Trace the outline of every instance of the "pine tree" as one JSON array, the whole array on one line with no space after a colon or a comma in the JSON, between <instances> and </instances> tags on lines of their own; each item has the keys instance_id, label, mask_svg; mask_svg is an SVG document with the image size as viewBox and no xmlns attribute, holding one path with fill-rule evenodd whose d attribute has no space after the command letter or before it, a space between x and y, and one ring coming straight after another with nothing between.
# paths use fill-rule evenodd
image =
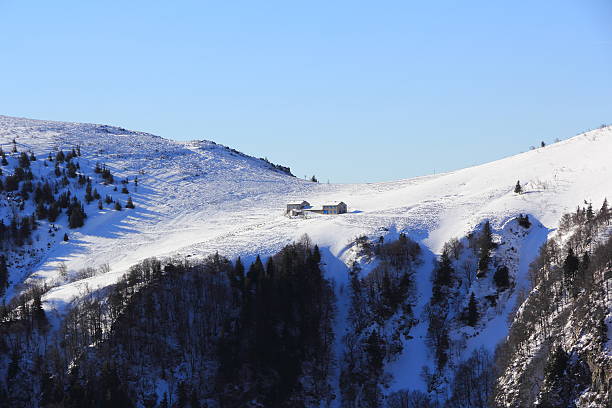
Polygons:
<instances>
[{"instance_id":1,"label":"pine tree","mask_svg":"<svg viewBox=\"0 0 612 408\"><path fill-rule=\"evenodd\" d=\"M82 227L84 224L84 215L80 207L76 205L72 205L69 217L69 228L73 229L76 228Z\"/></svg>"},{"instance_id":2,"label":"pine tree","mask_svg":"<svg viewBox=\"0 0 612 408\"><path fill-rule=\"evenodd\" d=\"M607 224L609 223L610 215L610 210L609 210L607 198L605 198L601 208L599 212L598 216L601 220Z\"/></svg>"},{"instance_id":3,"label":"pine tree","mask_svg":"<svg viewBox=\"0 0 612 408\"><path fill-rule=\"evenodd\" d=\"M448 288L452 286L455 272L449 255L447 251L443 251L443 252L434 271L432 294L431 302L435 304L440 302L448 294Z\"/></svg>"},{"instance_id":4,"label":"pine tree","mask_svg":"<svg viewBox=\"0 0 612 408\"><path fill-rule=\"evenodd\" d=\"M518 218L518 224L523 227L523 228L528 229L531 227L531 223L528 215L523 216L521 213Z\"/></svg>"},{"instance_id":5,"label":"pine tree","mask_svg":"<svg viewBox=\"0 0 612 408\"><path fill-rule=\"evenodd\" d=\"M484 277L490 261L490 251L495 247L493 240L492 231L489 220L487 220L484 225L479 240L479 271L477 275L479 277Z\"/></svg>"},{"instance_id":6,"label":"pine tree","mask_svg":"<svg viewBox=\"0 0 612 408\"><path fill-rule=\"evenodd\" d=\"M69 161L67 167L68 173L67 171L67 176L70 178L76 178L77 176L77 169L75 165L72 161Z\"/></svg>"},{"instance_id":7,"label":"pine tree","mask_svg":"<svg viewBox=\"0 0 612 408\"><path fill-rule=\"evenodd\" d=\"M569 291L574 291L574 285L577 271L578 271L580 264L579 258L575 255L573 249L570 247L566 258L563 265L563 281L565 288Z\"/></svg>"},{"instance_id":8,"label":"pine tree","mask_svg":"<svg viewBox=\"0 0 612 408\"><path fill-rule=\"evenodd\" d=\"M466 316L466 321L469 326L475 327L478 321L479 317L478 305L475 296L473 292L472 291L469 301Z\"/></svg>"},{"instance_id":9,"label":"pine tree","mask_svg":"<svg viewBox=\"0 0 612 408\"><path fill-rule=\"evenodd\" d=\"M135 207L132 200L131 196L128 196L128 198L125 207L130 209L134 209Z\"/></svg>"},{"instance_id":10,"label":"pine tree","mask_svg":"<svg viewBox=\"0 0 612 408\"><path fill-rule=\"evenodd\" d=\"M8 286L8 282L9 276L8 268L6 262L6 258L4 255L0 255L0 296L2 296Z\"/></svg>"},{"instance_id":11,"label":"pine tree","mask_svg":"<svg viewBox=\"0 0 612 408\"><path fill-rule=\"evenodd\" d=\"M39 329L44 330L48 327L48 321L45 312L43 308L40 294L36 294L33 299L32 312L32 319L35 324Z\"/></svg>"},{"instance_id":12,"label":"pine tree","mask_svg":"<svg viewBox=\"0 0 612 408\"><path fill-rule=\"evenodd\" d=\"M319 245L315 245L312 258L315 263L319 264L321 261L321 257L320 250L318 246Z\"/></svg>"},{"instance_id":13,"label":"pine tree","mask_svg":"<svg viewBox=\"0 0 612 408\"><path fill-rule=\"evenodd\" d=\"M201 406L196 392L195 389L193 389L191 394L190 401L190 408L200 408Z\"/></svg>"},{"instance_id":14,"label":"pine tree","mask_svg":"<svg viewBox=\"0 0 612 408\"><path fill-rule=\"evenodd\" d=\"M159 408L169 408L169 404L167 394L168 393L164 392L163 398L159 405Z\"/></svg>"},{"instance_id":15,"label":"pine tree","mask_svg":"<svg viewBox=\"0 0 612 408\"><path fill-rule=\"evenodd\" d=\"M257 287L259 280L264 276L265 270L261 259L258 255L254 263L250 267L248 272L246 276L246 285L247 289L252 290Z\"/></svg>"},{"instance_id":16,"label":"pine tree","mask_svg":"<svg viewBox=\"0 0 612 408\"><path fill-rule=\"evenodd\" d=\"M586 216L587 222L591 222L593 221L595 217L591 202L590 204L589 202L586 212Z\"/></svg>"},{"instance_id":17,"label":"pine tree","mask_svg":"<svg viewBox=\"0 0 612 408\"><path fill-rule=\"evenodd\" d=\"M508 288L509 288L510 284L509 277L509 271L507 267L505 266L500 266L496 271L493 278L498 290L502 291Z\"/></svg>"},{"instance_id":18,"label":"pine tree","mask_svg":"<svg viewBox=\"0 0 612 408\"><path fill-rule=\"evenodd\" d=\"M69 241L69 238L67 233L65 233L63 239L65 242Z\"/></svg>"},{"instance_id":19,"label":"pine tree","mask_svg":"<svg viewBox=\"0 0 612 408\"><path fill-rule=\"evenodd\" d=\"M564 375L566 370L569 359L568 354L560 347L562 346L557 346L549 357L544 370L545 380L549 385L557 384Z\"/></svg>"},{"instance_id":20,"label":"pine tree","mask_svg":"<svg viewBox=\"0 0 612 408\"><path fill-rule=\"evenodd\" d=\"M241 293L244 287L245 269L240 257L238 257L233 268L229 272L229 278L230 284L232 288L236 289L238 293Z\"/></svg>"},{"instance_id":21,"label":"pine tree","mask_svg":"<svg viewBox=\"0 0 612 408\"><path fill-rule=\"evenodd\" d=\"M20 369L20 365L21 353L20 353L18 348L15 346L12 351L11 356L11 360L8 365L7 370L7 380L10 380L16 377Z\"/></svg>"},{"instance_id":22,"label":"pine tree","mask_svg":"<svg viewBox=\"0 0 612 408\"><path fill-rule=\"evenodd\" d=\"M517 181L514 191L514 193L521 194L522 194L523 190L521 185L520 182L521 181Z\"/></svg>"},{"instance_id":23,"label":"pine tree","mask_svg":"<svg viewBox=\"0 0 612 408\"><path fill-rule=\"evenodd\" d=\"M24 152L23 151L20 155L19 160L19 166L24 169L30 167L30 161L26 153Z\"/></svg>"},{"instance_id":24,"label":"pine tree","mask_svg":"<svg viewBox=\"0 0 612 408\"><path fill-rule=\"evenodd\" d=\"M55 157L56 162L64 162L65 158L65 156L62 150L60 150L56 155L56 159Z\"/></svg>"},{"instance_id":25,"label":"pine tree","mask_svg":"<svg viewBox=\"0 0 612 408\"><path fill-rule=\"evenodd\" d=\"M177 400L175 404L175 408L184 408L187 406L188 400L187 386L185 382L181 381L178 385L177 392Z\"/></svg>"},{"instance_id":26,"label":"pine tree","mask_svg":"<svg viewBox=\"0 0 612 408\"><path fill-rule=\"evenodd\" d=\"M117 201L116 200L114 207L115 210L117 211L121 211L122 209L122 208L121 204Z\"/></svg>"},{"instance_id":27,"label":"pine tree","mask_svg":"<svg viewBox=\"0 0 612 408\"><path fill-rule=\"evenodd\" d=\"M90 203L94 200L94 196L92 194L92 187L91 182L87 182L85 191L86 191L85 197L84 197L86 202L89 204Z\"/></svg>"}]
</instances>

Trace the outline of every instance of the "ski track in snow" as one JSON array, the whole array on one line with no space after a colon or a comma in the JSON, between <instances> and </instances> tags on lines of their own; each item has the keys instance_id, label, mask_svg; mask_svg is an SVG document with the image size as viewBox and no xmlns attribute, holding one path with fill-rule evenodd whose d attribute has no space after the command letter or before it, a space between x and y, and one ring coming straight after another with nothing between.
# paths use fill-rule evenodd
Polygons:
<instances>
[{"instance_id":1,"label":"ski track in snow","mask_svg":"<svg viewBox=\"0 0 612 408\"><path fill-rule=\"evenodd\" d=\"M307 232L322 249L328 266L327 272L336 283L340 314L346 313L346 269L341 264L347 245L358 235L365 234L373 238L403 232L427 247L424 263L417 272L419 302L416 311L417 319L431 292L429 279L434 257L450 238L463 236L485 218L498 230L510 219L521 213L533 216L543 224L522 245L518 277L524 283L527 268L550 229L555 228L562 214L572 210L586 198L598 206L606 196L612 198L612 128L598 129L555 144L482 165L448 173L391 182L349 185L311 183L273 170L264 161L240 154L209 141L176 142L148 134L102 125L41 121L0 116L0 143L7 152L14 137L20 150L33 150L41 159L55 148L69 149L79 144L83 153L82 161L93 167L96 162L105 163L118 179L139 176L138 190L131 193L137 208L133 211L100 215L91 213L85 226L71 233L71 242L54 246L32 273L33 277L54 278L57 266L62 260L72 270L109 263L111 272L54 288L43 297L45 310L60 318L72 300L88 287L93 289L114 283L132 265L148 257L179 256L204 257L216 252L233 259L240 256L247 262L257 254L267 257ZM424 339L426 328L422 322L413 330L414 339L405 343L405 352L388 368L395 375L391 389L422 388L418 373L428 360ZM341 200L348 204L350 213L337 216L311 215L306 219L288 218L283 215L286 202L300 199L319 205L326 201ZM508 300L506 307L482 333L468 341L468 349L500 340L507 330L505 321L513 302ZM519 195L512 193L518 178L526 193ZM337 336L342 336L344 324L339 322Z\"/></svg>"}]
</instances>

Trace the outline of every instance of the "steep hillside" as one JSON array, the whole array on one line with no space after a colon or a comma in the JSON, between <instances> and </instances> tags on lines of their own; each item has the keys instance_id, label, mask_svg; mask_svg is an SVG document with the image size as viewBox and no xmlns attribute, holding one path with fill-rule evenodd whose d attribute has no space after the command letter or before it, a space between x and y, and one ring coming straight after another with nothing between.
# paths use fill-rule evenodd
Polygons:
<instances>
[{"instance_id":1,"label":"steep hillside","mask_svg":"<svg viewBox=\"0 0 612 408\"><path fill-rule=\"evenodd\" d=\"M612 405L612 351L611 347L612 309L612 232L609 209L605 203L599 211L583 210L565 216L559 228L541 249L537 258L530 267L530 276L533 288L513 317L509 335L497 350L497 368L500 374L496 387L495 402L500 407L534 406L541 407L606 407Z\"/></svg>"},{"instance_id":2,"label":"steep hillside","mask_svg":"<svg viewBox=\"0 0 612 408\"><path fill-rule=\"evenodd\" d=\"M395 278L388 281L404 298L395 311L363 328L361 341L372 341L372 329L382 342L393 337L394 349L387 348L380 377L369 387L379 399L393 392L395 398L406 390L426 392L438 402L450 396L456 371L478 349L490 354L508 332L507 318L513 311L520 292L529 288L528 270L539 249L564 214L585 200L597 205L612 193L612 165L609 158L612 147L612 128L601 128L558 143L493 162L449 173L385 183L350 185L317 184L291 177L287 169L207 141L177 142L146 134L103 125L78 124L0 117L0 145L9 153L14 141L19 151L32 152L42 164L49 153L79 147L81 154L77 160L83 172L95 172L96 163L106 166L118 180L125 180L136 207L130 211L99 210L92 203L85 226L69 229L66 218L58 218L56 225L70 234L70 241L43 242L37 259L11 275L12 284L45 282L53 287L42 295L41 303L47 315L58 325L85 293L117 283L130 267L152 256L199 261L216 252L232 260L240 256L247 266L260 254L265 260L306 234L320 247L325 274L334 286L336 302L334 357L338 364L329 372L334 404L341 404L341 377L347 372L343 365L354 302L355 278L370 288L377 281L369 275L384 277L390 261ZM350 213L334 216L314 214L291 218L283 214L287 201L306 200L315 205L334 200L346 201ZM387 243L415 241L419 248L418 258L398 264L389 257ZM432 310L445 311L443 341L451 346L441 353L432 341ZM444 268L454 270L458 276L447 281L436 278ZM115 186L94 178L95 186L112 191ZM454 253L447 262L437 256L452 249ZM465 316L470 310L476 311L476 321ZM508 280L495 278L502 269ZM440 303L440 293L453 302ZM523 193L514 193L518 179ZM369 256L363 246L373 248ZM90 267L96 272L80 273Z\"/></svg>"}]
</instances>

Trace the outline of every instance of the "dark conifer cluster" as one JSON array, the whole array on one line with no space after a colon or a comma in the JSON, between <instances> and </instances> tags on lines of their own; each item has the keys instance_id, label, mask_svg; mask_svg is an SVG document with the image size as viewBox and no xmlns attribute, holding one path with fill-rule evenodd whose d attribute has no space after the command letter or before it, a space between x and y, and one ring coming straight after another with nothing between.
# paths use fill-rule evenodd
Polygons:
<instances>
[{"instance_id":1,"label":"dark conifer cluster","mask_svg":"<svg viewBox=\"0 0 612 408\"><path fill-rule=\"evenodd\" d=\"M522 227L526 229L529 229L531 226L531 222L528 215L519 214L518 219L518 224Z\"/></svg>"},{"instance_id":2,"label":"dark conifer cluster","mask_svg":"<svg viewBox=\"0 0 612 408\"><path fill-rule=\"evenodd\" d=\"M356 238L355 244L359 252L368 261L376 257L380 264L365 276L361 276L361 268L358 263L354 264L350 271L351 300L349 314L349 329L343 340L345 351L342 362L340 383L343 402L348 406L376 407L381 406L388 381L384 368L386 362L391 361L403 351L403 339L411 339L411 330L417 322L413 309L416 302L414 276L415 269L421 262L421 249L419 245L402 233L398 240L387 243L381 238L375 244L365 237Z\"/></svg>"},{"instance_id":3,"label":"dark conifer cluster","mask_svg":"<svg viewBox=\"0 0 612 408\"><path fill-rule=\"evenodd\" d=\"M333 364L331 351L334 338L331 326L334 315L332 284L323 277L319 249L304 239L287 247L264 263L259 256L246 272L240 258L234 263L216 254L202 261L148 259L132 267L126 275L108 290L87 293L68 314L57 336L49 337L44 310L40 306L40 296L50 288L33 288L0 309L0 360L5 362L11 375L0 380L0 406L23 407L35 406L72 407L100 406L117 408L141 406L158 407L248 406L253 403L260 406L304 406L306 401L319 405L333 396L328 382ZM158 394L151 378L165 378L170 385L166 392ZM32 338L45 339L32 343Z\"/></svg>"},{"instance_id":4,"label":"dark conifer cluster","mask_svg":"<svg viewBox=\"0 0 612 408\"><path fill-rule=\"evenodd\" d=\"M538 376L542 360L532 361L517 377L520 385L514 395L526 405L541 407L572 406L585 389L600 389L603 385L589 369L588 360L596 357L581 352L564 349L562 340L565 330L570 327L586 336L591 345L583 350L592 349L596 350L607 341L605 318L608 312L605 306L606 272L612 264L612 237L593 246L594 239L609 227L611 216L605 199L601 208L597 213L590 203L562 217L558 235L564 239L551 238L540 248L539 257L530 265L530 274L533 290L516 313L507 340L498 348L496 366L499 373L516 377L515 373L508 374L508 370L513 370L512 362L532 353L540 353L545 362L543 383L538 383L537 390L526 384L534 384L533 378ZM506 392L498 385L496 392L498 400L503 399ZM539 396L537 405L534 396Z\"/></svg>"},{"instance_id":5,"label":"dark conifer cluster","mask_svg":"<svg viewBox=\"0 0 612 408\"><path fill-rule=\"evenodd\" d=\"M33 152L19 151L15 139L10 153L5 153L0 146L0 191L1 205L8 209L6 218L0 217L0 246L8 256L10 265L11 252L33 242L32 234L38 227L41 221L47 220L50 224L49 234L54 235L57 229L53 224L65 216L66 225L72 229L82 227L87 219L86 205L98 199L99 204L98 208L103 209L101 196L95 186L96 180L81 170L80 160L81 150L79 145L67 151L59 150L53 154L49 153L38 166L33 165L38 160ZM114 178L109 168L96 165L96 171L104 183L112 183ZM121 210L122 204L107 195L106 204L113 204L113 208ZM6 287L9 274L0 274L0 287ZM128 195L126 208L135 208L132 198ZM129 182L126 178L123 182L125 192L129 193L128 186ZM44 169L51 166L51 171ZM80 193L84 188L84 194Z\"/></svg>"}]
</instances>

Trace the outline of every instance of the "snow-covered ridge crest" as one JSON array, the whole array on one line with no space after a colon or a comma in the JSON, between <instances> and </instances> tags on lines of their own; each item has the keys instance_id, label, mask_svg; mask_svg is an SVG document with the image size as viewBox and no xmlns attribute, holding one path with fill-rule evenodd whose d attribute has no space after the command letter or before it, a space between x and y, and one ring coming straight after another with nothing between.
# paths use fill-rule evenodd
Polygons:
<instances>
[{"instance_id":1,"label":"snow-covered ridge crest","mask_svg":"<svg viewBox=\"0 0 612 408\"><path fill-rule=\"evenodd\" d=\"M6 152L14 146L38 156L34 168L41 169L49 153L78 147L80 172L90 172L99 163L111 170L118 183L127 178L136 209L121 212L108 208L98 211L95 204L87 207L87 224L69 230L65 217L56 223L70 234L69 242L54 241L42 258L25 273L31 281L60 282L42 296L42 306L54 322L60 322L77 300L99 288L111 288L133 265L151 257L203 258L216 252L231 259L240 256L247 266L257 253L265 258L306 234L319 245L326 274L334 281L339 311L335 330L340 340L347 312L349 267L355 259L355 238L386 243L410 239L419 245L423 257L415 267L414 316L420 317L433 298L432 275L446 242L462 243L465 251L452 262L458 272L469 265L471 272L480 273L480 239L470 243L488 225L492 231L491 269L480 277L469 276L460 288L462 296L455 296L450 337L454 345L449 367L464 363L469 353L483 345L490 348L507 334L506 317L510 314L521 287L527 287L528 268L542 242L558 226L560 217L585 200L597 207L612 191L610 155L612 148L612 128L597 129L571 139L494 162L438 175L381 183L349 185L318 184L291 177L266 162L209 141L178 142L147 134L109 126L41 121L0 117L0 144ZM426 346L427 322L421 319L403 345L405 351L384 368L392 377L389 391L427 390L419 371L431 363ZM285 211L287 202L305 200L311 203L343 201L349 205L348 213L339 215L309 214L303 217L287 217ZM464 310L470 311L473 296L479 311L477 322L467 328L460 324ZM121 194L95 176L96 185L107 194ZM499 284L494 275L504 266L510 283ZM451 385L454 371L442 371L442 384ZM520 225L526 213L530 226ZM10 162L17 163L19 153L14 153ZM516 193L517 179L522 189ZM66 274L70 279L57 279Z\"/></svg>"},{"instance_id":2,"label":"snow-covered ridge crest","mask_svg":"<svg viewBox=\"0 0 612 408\"><path fill-rule=\"evenodd\" d=\"M328 247L331 254L341 255L353 238L362 234L372 236L405 233L424 244L435 253L440 253L443 244L451 238L464 236L485 219L489 219L496 229L519 214L531 214L550 229L555 228L562 214L574 208L578 200L587 199L599 204L612 190L612 171L609 158L612 147L612 129L608 127L592 131L558 143L493 162L440 175L382 183L343 185L310 183L271 169L266 163L207 141L177 142L148 134L102 125L41 121L0 116L0 143L7 147L14 137L19 145L38 154L45 154L55 148L67 148L79 144L87 161L104 163L120 177L139 177L139 192L134 197L137 207L134 213L118 222L74 231L81 244L71 250L61 248L47 258L34 273L54 274L59 261L64 261L70 270L92 265L110 264L111 271L107 276L91 278L74 286L86 283L93 287L111 283L134 263L154 255L204 256L217 251L230 257L275 253L286 244L307 232L321 247ZM342 200L348 204L350 213L340 216L312 216L306 219L291 219L284 216L285 203L297 199L319 202ZM49 301L56 295L66 301L79 292L75 287L57 288L47 296ZM515 194L513 190L517 180L523 185L524 194Z\"/></svg>"}]
</instances>

